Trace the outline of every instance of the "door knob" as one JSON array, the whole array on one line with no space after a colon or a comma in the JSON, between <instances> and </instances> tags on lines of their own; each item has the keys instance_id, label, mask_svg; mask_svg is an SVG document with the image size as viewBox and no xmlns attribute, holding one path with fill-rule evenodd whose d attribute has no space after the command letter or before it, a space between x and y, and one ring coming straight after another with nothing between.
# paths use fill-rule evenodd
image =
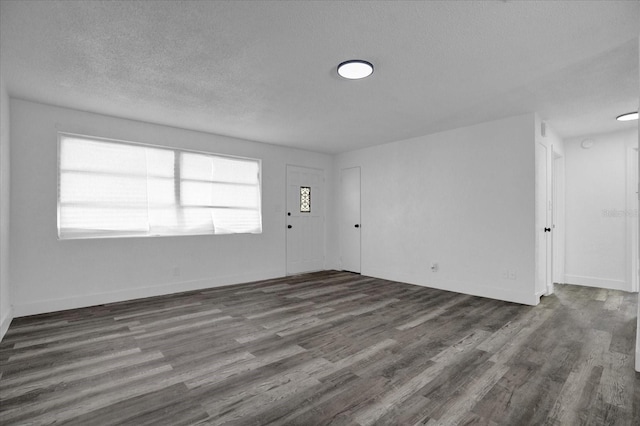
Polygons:
<instances>
[{"instance_id":1,"label":"door knob","mask_svg":"<svg viewBox=\"0 0 640 426\"><path fill-rule=\"evenodd\" d=\"M359 224L355 224L355 228L359 228L361 226Z\"/></svg>"},{"instance_id":2,"label":"door knob","mask_svg":"<svg viewBox=\"0 0 640 426\"><path fill-rule=\"evenodd\" d=\"M287 228L291 229L292 227L292 225L288 225Z\"/></svg>"},{"instance_id":3,"label":"door knob","mask_svg":"<svg viewBox=\"0 0 640 426\"><path fill-rule=\"evenodd\" d=\"M545 227L544 230L544 232L551 232L551 228L549 228Z\"/></svg>"}]
</instances>

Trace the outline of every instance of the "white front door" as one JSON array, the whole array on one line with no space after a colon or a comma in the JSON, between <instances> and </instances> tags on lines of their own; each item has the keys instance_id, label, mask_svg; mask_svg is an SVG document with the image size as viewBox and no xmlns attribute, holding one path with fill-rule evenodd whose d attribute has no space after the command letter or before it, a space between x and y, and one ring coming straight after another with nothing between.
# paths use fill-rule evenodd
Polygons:
<instances>
[{"instance_id":1,"label":"white front door","mask_svg":"<svg viewBox=\"0 0 640 426\"><path fill-rule=\"evenodd\" d=\"M360 273L361 269L361 185L360 167L354 167L341 170L340 200L341 204L340 235L341 265L342 270Z\"/></svg>"},{"instance_id":2,"label":"white front door","mask_svg":"<svg viewBox=\"0 0 640 426\"><path fill-rule=\"evenodd\" d=\"M320 270L324 270L324 208L324 170L294 166L287 166L287 209L286 213L287 265L287 275Z\"/></svg>"}]
</instances>

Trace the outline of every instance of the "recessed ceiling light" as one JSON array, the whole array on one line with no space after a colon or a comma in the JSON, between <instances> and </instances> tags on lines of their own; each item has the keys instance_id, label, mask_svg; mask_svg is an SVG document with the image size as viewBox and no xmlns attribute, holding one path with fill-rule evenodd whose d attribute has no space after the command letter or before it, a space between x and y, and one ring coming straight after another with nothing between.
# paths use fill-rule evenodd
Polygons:
<instances>
[{"instance_id":1,"label":"recessed ceiling light","mask_svg":"<svg viewBox=\"0 0 640 426\"><path fill-rule=\"evenodd\" d=\"M347 79L361 79L367 77L372 74L374 69L372 63L362 60L349 60L338 64L337 71L340 76Z\"/></svg>"},{"instance_id":2,"label":"recessed ceiling light","mask_svg":"<svg viewBox=\"0 0 640 426\"><path fill-rule=\"evenodd\" d=\"M631 113L626 113L621 115L615 118L619 121L625 121L638 120L638 112L629 112Z\"/></svg>"}]
</instances>

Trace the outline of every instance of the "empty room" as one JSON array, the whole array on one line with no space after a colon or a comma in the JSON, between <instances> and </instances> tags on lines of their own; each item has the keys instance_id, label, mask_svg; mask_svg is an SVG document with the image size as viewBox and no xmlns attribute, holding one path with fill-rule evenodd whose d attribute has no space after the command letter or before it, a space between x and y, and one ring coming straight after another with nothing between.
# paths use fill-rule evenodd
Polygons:
<instances>
[{"instance_id":1,"label":"empty room","mask_svg":"<svg viewBox=\"0 0 640 426\"><path fill-rule=\"evenodd\" d=\"M638 282L638 112L640 93L640 1L589 1L312 1L0 0L0 424L5 425L589 425L640 425L640 358Z\"/></svg>"}]
</instances>

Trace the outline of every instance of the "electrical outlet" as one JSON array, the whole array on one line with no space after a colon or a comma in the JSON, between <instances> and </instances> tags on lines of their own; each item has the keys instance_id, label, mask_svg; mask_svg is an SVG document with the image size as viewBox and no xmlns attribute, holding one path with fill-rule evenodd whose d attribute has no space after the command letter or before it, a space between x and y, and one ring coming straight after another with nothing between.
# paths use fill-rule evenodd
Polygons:
<instances>
[{"instance_id":1,"label":"electrical outlet","mask_svg":"<svg viewBox=\"0 0 640 426\"><path fill-rule=\"evenodd\" d=\"M501 274L501 278L505 280L509 279L509 271L507 270L502 270Z\"/></svg>"},{"instance_id":2,"label":"electrical outlet","mask_svg":"<svg viewBox=\"0 0 640 426\"><path fill-rule=\"evenodd\" d=\"M181 272L180 269L180 267L176 266L174 267L172 272L174 277L179 277Z\"/></svg>"},{"instance_id":3,"label":"electrical outlet","mask_svg":"<svg viewBox=\"0 0 640 426\"><path fill-rule=\"evenodd\" d=\"M437 272L439 267L438 263L436 262L432 262L430 268L432 272Z\"/></svg>"},{"instance_id":4,"label":"electrical outlet","mask_svg":"<svg viewBox=\"0 0 640 426\"><path fill-rule=\"evenodd\" d=\"M509 270L509 279L511 280L515 280L517 279L517 275L516 271L511 270L510 272Z\"/></svg>"}]
</instances>

